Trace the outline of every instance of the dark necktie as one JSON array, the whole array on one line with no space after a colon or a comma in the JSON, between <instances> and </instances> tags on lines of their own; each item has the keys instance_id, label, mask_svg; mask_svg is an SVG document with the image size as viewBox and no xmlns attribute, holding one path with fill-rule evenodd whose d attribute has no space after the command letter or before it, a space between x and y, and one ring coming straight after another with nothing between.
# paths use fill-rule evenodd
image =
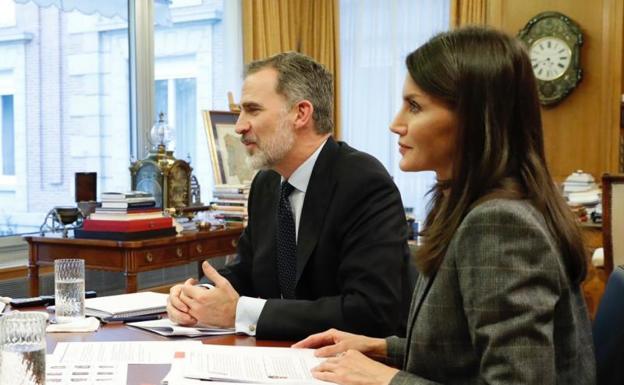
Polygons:
<instances>
[{"instance_id":1,"label":"dark necktie","mask_svg":"<svg viewBox=\"0 0 624 385\"><path fill-rule=\"evenodd\" d=\"M277 237L277 262L279 281L282 297L290 299L295 298L296 262L296 240L295 223L289 199L288 198L295 188L286 181L281 184L281 191L278 210Z\"/></svg>"}]
</instances>

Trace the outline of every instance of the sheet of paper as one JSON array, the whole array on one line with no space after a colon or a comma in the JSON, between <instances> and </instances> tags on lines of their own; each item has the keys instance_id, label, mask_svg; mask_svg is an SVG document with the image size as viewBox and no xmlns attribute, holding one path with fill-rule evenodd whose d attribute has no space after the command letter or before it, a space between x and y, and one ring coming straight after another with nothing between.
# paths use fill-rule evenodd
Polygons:
<instances>
[{"instance_id":1,"label":"sheet of paper","mask_svg":"<svg viewBox=\"0 0 624 385\"><path fill-rule=\"evenodd\" d=\"M127 374L128 366L124 363L87 363L83 362L63 363L55 362L53 358L46 359L46 384L62 385L77 384L77 383L90 384L123 385L127 384Z\"/></svg>"},{"instance_id":2,"label":"sheet of paper","mask_svg":"<svg viewBox=\"0 0 624 385\"><path fill-rule=\"evenodd\" d=\"M232 381L215 381L213 380L208 382L204 380L198 379L185 378L183 374L185 359L184 355L180 355L175 357L171 364L170 372L161 380L161 385L206 385L207 383L210 385L232 385ZM245 385L264 385L266 384L258 383L246 382Z\"/></svg>"},{"instance_id":3,"label":"sheet of paper","mask_svg":"<svg viewBox=\"0 0 624 385\"><path fill-rule=\"evenodd\" d=\"M57 362L120 362L130 364L170 364L176 352L183 352L191 350L194 346L201 345L201 341L106 341L104 342L59 342L54 351L52 359Z\"/></svg>"},{"instance_id":4,"label":"sheet of paper","mask_svg":"<svg viewBox=\"0 0 624 385\"><path fill-rule=\"evenodd\" d=\"M202 336L234 334L236 329L223 329L211 327L185 327L175 324L168 319L158 319L160 320L145 321L129 323L127 325L151 331L164 336L186 336L193 337Z\"/></svg>"},{"instance_id":5,"label":"sheet of paper","mask_svg":"<svg viewBox=\"0 0 624 385\"><path fill-rule=\"evenodd\" d=\"M265 383L328 384L312 377L310 370L325 359L314 357L314 349L300 349L269 347L252 347L234 346L202 345L194 348L186 353L183 373L184 377L189 378L219 381L248 382Z\"/></svg>"}]
</instances>

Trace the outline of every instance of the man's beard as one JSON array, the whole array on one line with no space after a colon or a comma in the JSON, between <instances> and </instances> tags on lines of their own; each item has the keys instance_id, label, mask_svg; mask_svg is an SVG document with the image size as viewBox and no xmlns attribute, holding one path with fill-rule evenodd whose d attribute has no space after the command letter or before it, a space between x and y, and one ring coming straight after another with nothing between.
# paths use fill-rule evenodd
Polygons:
<instances>
[{"instance_id":1,"label":"man's beard","mask_svg":"<svg viewBox=\"0 0 624 385\"><path fill-rule=\"evenodd\" d=\"M282 117L278 124L277 130L271 135L264 137L261 141L256 138L256 147L255 152L247 157L247 161L250 166L255 169L269 169L284 158L294 145L295 137L289 122L286 117Z\"/></svg>"}]
</instances>

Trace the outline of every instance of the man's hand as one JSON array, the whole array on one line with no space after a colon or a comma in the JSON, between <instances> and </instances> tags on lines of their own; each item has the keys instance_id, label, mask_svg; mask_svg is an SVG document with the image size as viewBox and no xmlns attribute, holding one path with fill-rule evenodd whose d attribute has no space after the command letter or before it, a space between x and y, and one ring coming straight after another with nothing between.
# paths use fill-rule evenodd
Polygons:
<instances>
[{"instance_id":1,"label":"man's hand","mask_svg":"<svg viewBox=\"0 0 624 385\"><path fill-rule=\"evenodd\" d=\"M180 298L182 290L185 284L192 285L197 283L196 279L190 278L184 284L177 284L170 289L169 297L167 299L167 313L170 320L175 323L185 326L191 326L197 324L197 319L188 314L189 309Z\"/></svg>"},{"instance_id":2,"label":"man's hand","mask_svg":"<svg viewBox=\"0 0 624 385\"><path fill-rule=\"evenodd\" d=\"M205 260L202 265L203 271L207 278L213 282L215 287L211 289L195 286L187 280L181 287L179 299L188 310L187 315L196 320L196 323L224 328L231 328L235 326L236 308L240 296L232 286L228 280L222 276Z\"/></svg>"},{"instance_id":3,"label":"man's hand","mask_svg":"<svg viewBox=\"0 0 624 385\"><path fill-rule=\"evenodd\" d=\"M387 356L387 344L385 339L368 337L360 335L349 333L334 329L330 329L324 332L314 334L292 345L293 348L317 348L315 355L319 357L331 357L349 350L355 350L377 358L382 358Z\"/></svg>"}]
</instances>

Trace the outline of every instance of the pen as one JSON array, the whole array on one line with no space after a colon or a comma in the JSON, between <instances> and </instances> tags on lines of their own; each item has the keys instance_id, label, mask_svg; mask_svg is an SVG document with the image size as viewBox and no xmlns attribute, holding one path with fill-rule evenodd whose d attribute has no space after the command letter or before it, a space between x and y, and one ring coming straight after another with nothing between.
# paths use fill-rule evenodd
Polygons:
<instances>
[{"instance_id":1,"label":"pen","mask_svg":"<svg viewBox=\"0 0 624 385\"><path fill-rule=\"evenodd\" d=\"M135 316L127 317L106 317L101 319L102 322L107 323L124 323L135 322L155 320L161 319L161 316L157 314L150 314L148 315Z\"/></svg>"}]
</instances>

